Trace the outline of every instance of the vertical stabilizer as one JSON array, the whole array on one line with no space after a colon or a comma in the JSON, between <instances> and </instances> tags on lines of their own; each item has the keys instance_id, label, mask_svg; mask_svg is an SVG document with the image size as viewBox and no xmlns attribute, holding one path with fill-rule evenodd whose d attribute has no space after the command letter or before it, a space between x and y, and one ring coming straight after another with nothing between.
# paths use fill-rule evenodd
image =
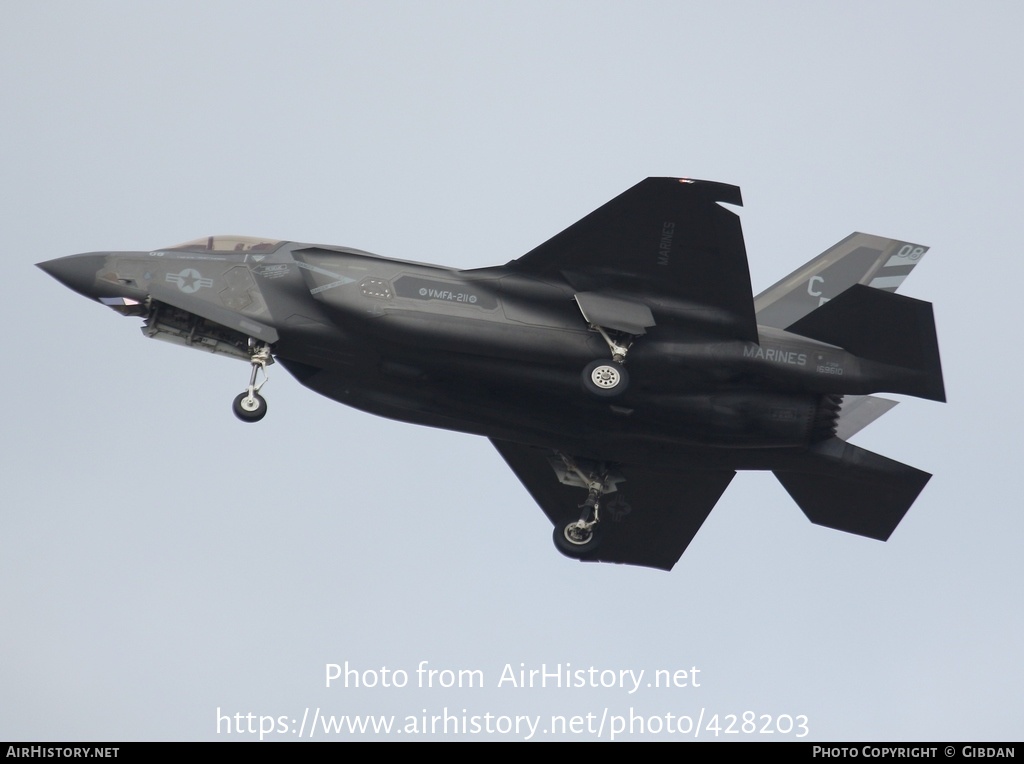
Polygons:
<instances>
[{"instance_id":1,"label":"vertical stabilizer","mask_svg":"<svg viewBox=\"0 0 1024 764\"><path fill-rule=\"evenodd\" d=\"M784 329L857 283L884 291L894 292L927 251L926 246L855 232L754 298L758 325Z\"/></svg>"}]
</instances>

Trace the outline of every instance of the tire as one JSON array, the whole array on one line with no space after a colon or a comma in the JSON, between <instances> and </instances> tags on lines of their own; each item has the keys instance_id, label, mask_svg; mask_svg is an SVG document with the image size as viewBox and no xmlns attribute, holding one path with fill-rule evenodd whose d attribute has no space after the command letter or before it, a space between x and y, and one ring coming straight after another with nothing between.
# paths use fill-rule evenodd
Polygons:
<instances>
[{"instance_id":1,"label":"tire","mask_svg":"<svg viewBox=\"0 0 1024 764\"><path fill-rule=\"evenodd\" d=\"M556 525L553 531L553 540L556 547L562 554L570 558L579 559L587 557L599 546L602 536L602 529L600 524L592 526L588 532L588 538L584 541L578 533L574 533L576 522Z\"/></svg>"},{"instance_id":2,"label":"tire","mask_svg":"<svg viewBox=\"0 0 1024 764\"><path fill-rule=\"evenodd\" d=\"M582 372L581 378L584 389L588 392L599 397L615 397L624 393L629 386L629 378L628 373L623 365L608 361L592 361Z\"/></svg>"},{"instance_id":3,"label":"tire","mask_svg":"<svg viewBox=\"0 0 1024 764\"><path fill-rule=\"evenodd\" d=\"M256 393L250 398L248 392L243 392L234 399L232 410L236 417L242 421L248 423L257 422L264 418L267 412L267 403L263 397Z\"/></svg>"}]
</instances>

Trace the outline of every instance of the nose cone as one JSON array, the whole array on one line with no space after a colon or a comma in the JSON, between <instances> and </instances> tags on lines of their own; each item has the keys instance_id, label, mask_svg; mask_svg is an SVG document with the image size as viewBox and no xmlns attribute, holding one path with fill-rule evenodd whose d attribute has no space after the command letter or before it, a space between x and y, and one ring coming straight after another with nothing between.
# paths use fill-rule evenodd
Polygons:
<instances>
[{"instance_id":1,"label":"nose cone","mask_svg":"<svg viewBox=\"0 0 1024 764\"><path fill-rule=\"evenodd\" d=\"M104 268L106 260L106 253L84 253L55 259L37 264L37 266L69 288L89 298L98 299L101 295L97 280L98 273Z\"/></svg>"}]
</instances>

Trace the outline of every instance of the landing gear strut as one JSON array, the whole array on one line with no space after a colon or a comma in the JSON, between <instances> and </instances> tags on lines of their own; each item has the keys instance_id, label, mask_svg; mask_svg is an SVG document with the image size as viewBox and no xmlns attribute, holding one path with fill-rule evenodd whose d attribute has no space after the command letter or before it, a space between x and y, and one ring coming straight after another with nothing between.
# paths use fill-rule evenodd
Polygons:
<instances>
[{"instance_id":1,"label":"landing gear strut","mask_svg":"<svg viewBox=\"0 0 1024 764\"><path fill-rule=\"evenodd\" d=\"M597 548L603 535L600 523L600 501L605 494L615 490L615 485L608 471L603 466L588 473L583 471L572 458L559 454L567 472L573 474L581 483L572 482L587 488L588 492L585 502L580 506L581 512L578 520L562 525L556 525L553 532L553 540L557 549L567 556L578 559L587 556Z\"/></svg>"},{"instance_id":2,"label":"landing gear strut","mask_svg":"<svg viewBox=\"0 0 1024 764\"><path fill-rule=\"evenodd\" d=\"M234 400L232 409L236 417L243 421L248 423L260 421L267 414L267 404L265 399L258 393L267 380L266 366L273 362L269 345L259 343L251 338L249 342L250 362L252 367L249 383L246 391L238 395ZM262 372L263 380L257 386L256 381L258 372Z\"/></svg>"}]
</instances>

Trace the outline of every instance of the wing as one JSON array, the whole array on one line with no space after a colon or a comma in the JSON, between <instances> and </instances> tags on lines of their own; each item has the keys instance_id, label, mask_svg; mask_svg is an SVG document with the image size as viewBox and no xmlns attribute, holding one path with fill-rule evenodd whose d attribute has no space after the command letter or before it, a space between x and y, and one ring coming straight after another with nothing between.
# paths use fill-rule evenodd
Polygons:
<instances>
[{"instance_id":1,"label":"wing","mask_svg":"<svg viewBox=\"0 0 1024 764\"><path fill-rule=\"evenodd\" d=\"M616 470L621 476L615 492L605 495L601 505L603 536L599 546L588 556L581 558L586 561L622 563L671 570L716 504L734 475L733 471L699 471L683 468L668 474L633 465L620 465ZM492 440L496 448L553 524L559 528L579 518L581 504L586 494L583 489L561 483L549 459L556 454L551 450Z\"/></svg>"},{"instance_id":2,"label":"wing","mask_svg":"<svg viewBox=\"0 0 1024 764\"><path fill-rule=\"evenodd\" d=\"M681 300L712 309L728 317L731 334L745 340L757 341L748 266L739 217L719 203L742 205L739 187L714 182L671 178L647 178L522 257L507 264L509 269L546 278L559 275L580 292L600 292Z\"/></svg>"},{"instance_id":3,"label":"wing","mask_svg":"<svg viewBox=\"0 0 1024 764\"><path fill-rule=\"evenodd\" d=\"M929 248L920 245L855 232L757 296L754 301L758 324L784 329L855 284L860 284L885 291L894 292Z\"/></svg>"}]
</instances>

